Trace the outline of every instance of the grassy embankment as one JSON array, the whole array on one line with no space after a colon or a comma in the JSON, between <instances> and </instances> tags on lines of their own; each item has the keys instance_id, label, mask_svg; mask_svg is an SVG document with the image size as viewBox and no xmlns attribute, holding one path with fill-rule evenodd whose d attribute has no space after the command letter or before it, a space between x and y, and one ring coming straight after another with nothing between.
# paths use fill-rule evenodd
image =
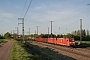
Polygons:
<instances>
[{"instance_id":1,"label":"grassy embankment","mask_svg":"<svg viewBox=\"0 0 90 60\"><path fill-rule=\"evenodd\" d=\"M49 60L47 59L46 58L41 56L41 55L36 54L36 52L32 49L34 48L30 47L26 44L21 42L15 41L14 42L14 46L13 44L12 52L10 56L10 59L8 60Z\"/></svg>"},{"instance_id":2,"label":"grassy embankment","mask_svg":"<svg viewBox=\"0 0 90 60\"><path fill-rule=\"evenodd\" d=\"M75 41L78 47L80 46L81 47L90 47L90 41L82 41L82 42L79 46L78 44L80 41Z\"/></svg>"},{"instance_id":3,"label":"grassy embankment","mask_svg":"<svg viewBox=\"0 0 90 60\"><path fill-rule=\"evenodd\" d=\"M75 60L75 59L68 56L63 55L58 53L58 52L53 49L51 49L47 47L40 47L36 45L33 45L36 44L37 44L37 42L33 42L33 44L30 44L29 45L29 46L33 46L33 49L36 49L38 53L41 53L43 57L44 56L48 56L46 57L51 59L49 60ZM40 42L38 42L38 43L39 43Z\"/></svg>"},{"instance_id":4,"label":"grassy embankment","mask_svg":"<svg viewBox=\"0 0 90 60\"><path fill-rule=\"evenodd\" d=\"M0 44L3 43L7 42L5 41L7 40L0 39Z\"/></svg>"},{"instance_id":5,"label":"grassy embankment","mask_svg":"<svg viewBox=\"0 0 90 60\"><path fill-rule=\"evenodd\" d=\"M12 52L10 56L10 59L8 60L61 60L59 59L66 60L75 60L72 58L61 54L57 54L59 53L54 51L53 50L48 48L49 47L43 48L39 47L39 46L28 43L27 44L25 43L19 42L21 41L17 42L19 41L14 41L14 46L13 44Z\"/></svg>"},{"instance_id":6,"label":"grassy embankment","mask_svg":"<svg viewBox=\"0 0 90 60\"><path fill-rule=\"evenodd\" d=\"M90 44L90 41L82 41L82 44ZM80 42L80 40L74 42L76 42L76 43Z\"/></svg>"}]
</instances>

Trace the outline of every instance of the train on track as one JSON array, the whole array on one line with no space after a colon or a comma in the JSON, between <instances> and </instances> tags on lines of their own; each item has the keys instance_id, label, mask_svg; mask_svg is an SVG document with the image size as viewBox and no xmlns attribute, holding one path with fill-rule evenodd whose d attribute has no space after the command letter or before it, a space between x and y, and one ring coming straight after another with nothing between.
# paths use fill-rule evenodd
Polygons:
<instances>
[{"instance_id":1,"label":"train on track","mask_svg":"<svg viewBox=\"0 0 90 60\"><path fill-rule=\"evenodd\" d=\"M36 38L33 39L31 38L28 39L35 40L40 42L51 43L60 45L71 46L75 46L75 42L74 38L43 38L40 37Z\"/></svg>"}]
</instances>

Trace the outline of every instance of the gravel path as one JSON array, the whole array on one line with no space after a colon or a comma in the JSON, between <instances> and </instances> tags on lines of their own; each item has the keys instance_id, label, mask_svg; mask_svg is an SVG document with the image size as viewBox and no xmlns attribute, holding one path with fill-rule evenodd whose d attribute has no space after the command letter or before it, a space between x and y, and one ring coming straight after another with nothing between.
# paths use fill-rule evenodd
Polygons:
<instances>
[{"instance_id":1,"label":"gravel path","mask_svg":"<svg viewBox=\"0 0 90 60\"><path fill-rule=\"evenodd\" d=\"M9 60L11 50L13 45L13 41L9 41L7 42L3 45L0 47L0 60Z\"/></svg>"}]
</instances>

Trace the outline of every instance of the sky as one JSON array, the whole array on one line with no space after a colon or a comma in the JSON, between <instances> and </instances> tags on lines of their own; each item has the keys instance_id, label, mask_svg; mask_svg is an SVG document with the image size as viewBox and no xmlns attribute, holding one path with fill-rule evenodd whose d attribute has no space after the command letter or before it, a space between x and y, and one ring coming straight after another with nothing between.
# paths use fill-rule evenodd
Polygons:
<instances>
[{"instance_id":1,"label":"sky","mask_svg":"<svg viewBox=\"0 0 90 60\"><path fill-rule=\"evenodd\" d=\"M71 33L72 31L79 30L80 28L80 19L82 19L82 29L85 29L90 31L90 5L86 5L89 4L90 4L90 0L32 0L32 2L28 11L24 19L25 34L28 34L29 30L30 27L30 34L34 34L37 29L36 25L37 26L39 26L38 29L38 34L45 33L43 34L47 34L48 32L48 26L49 28L49 33L51 33L51 25L50 21L54 21L52 23L52 33L55 34L62 34ZM20 24L18 26L18 23L23 23L22 22L21 20L18 20L18 18L23 18L25 14L28 7L29 3L31 0L27 0L27 3L26 0L0 0L0 34L3 34L7 32L13 32L14 29L15 33L17 32L16 29L17 26L19 29L19 34L22 34L22 25ZM25 4L26 1L26 6Z\"/></svg>"}]
</instances>

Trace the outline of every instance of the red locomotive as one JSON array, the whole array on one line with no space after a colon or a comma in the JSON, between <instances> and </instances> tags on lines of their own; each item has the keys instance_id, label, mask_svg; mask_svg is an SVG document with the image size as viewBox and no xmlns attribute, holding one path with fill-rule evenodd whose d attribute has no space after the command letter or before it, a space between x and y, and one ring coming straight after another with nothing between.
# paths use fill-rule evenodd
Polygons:
<instances>
[{"instance_id":1,"label":"red locomotive","mask_svg":"<svg viewBox=\"0 0 90 60\"><path fill-rule=\"evenodd\" d=\"M56 44L69 46L75 46L75 42L74 38L42 38L40 37L35 39L40 42L44 42Z\"/></svg>"}]
</instances>

